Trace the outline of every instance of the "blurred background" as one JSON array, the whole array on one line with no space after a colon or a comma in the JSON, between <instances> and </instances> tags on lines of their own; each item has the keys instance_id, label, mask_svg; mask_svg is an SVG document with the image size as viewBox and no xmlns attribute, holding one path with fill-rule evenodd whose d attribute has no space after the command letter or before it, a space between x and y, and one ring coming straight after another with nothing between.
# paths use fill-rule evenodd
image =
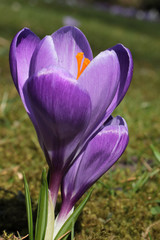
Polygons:
<instances>
[{"instance_id":1,"label":"blurred background","mask_svg":"<svg viewBox=\"0 0 160 240\"><path fill-rule=\"evenodd\" d=\"M155 9L160 10L160 2L157 0L100 0L102 1L94 0L85 0L83 1L78 1L81 2L87 3L85 2L92 3L103 3L113 5L117 5L127 7L134 7L138 9L150 9L154 8Z\"/></svg>"},{"instance_id":2,"label":"blurred background","mask_svg":"<svg viewBox=\"0 0 160 240\"><path fill-rule=\"evenodd\" d=\"M104 1L88 0L84 1L78 0L1 0L0 5L0 236L4 232L17 234L18 230L23 237L27 232L27 228L24 198L23 179L22 172L24 171L29 182L35 216L42 168L47 166L42 152L39 146L34 129L25 111L11 78L8 59L10 43L16 33L24 27L28 27L41 38L52 33L64 25L73 25L79 27L84 33L90 43L94 56L100 52L119 43L123 44L130 49L134 60L134 73L131 85L123 101L114 112L113 116L120 115L126 119L129 128L130 142L124 154L111 171L98 181L90 201L85 208L76 227L76 240L83 239L91 240L112 239L126 239L130 240L145 239L160 239L160 196L159 187L160 181L159 164L151 147L151 143L160 151L160 49L160 0L108 0Z\"/></svg>"}]
</instances>

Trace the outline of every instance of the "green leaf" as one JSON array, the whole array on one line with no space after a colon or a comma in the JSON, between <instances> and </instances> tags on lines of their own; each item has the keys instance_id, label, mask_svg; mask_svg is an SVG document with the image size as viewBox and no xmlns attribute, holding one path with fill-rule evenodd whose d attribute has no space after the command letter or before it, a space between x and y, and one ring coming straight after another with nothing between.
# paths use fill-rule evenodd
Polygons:
<instances>
[{"instance_id":1,"label":"green leaf","mask_svg":"<svg viewBox=\"0 0 160 240\"><path fill-rule=\"evenodd\" d=\"M24 172L23 175L24 180L25 196L26 209L27 213L28 225L29 239L32 240L33 240L33 223L32 210L31 201L29 189L27 181Z\"/></svg>"},{"instance_id":2,"label":"green leaf","mask_svg":"<svg viewBox=\"0 0 160 240\"><path fill-rule=\"evenodd\" d=\"M74 230L75 222L73 220L72 225L71 236L71 240L74 240Z\"/></svg>"},{"instance_id":3,"label":"green leaf","mask_svg":"<svg viewBox=\"0 0 160 240\"><path fill-rule=\"evenodd\" d=\"M150 232L148 233L150 240L152 240L152 238Z\"/></svg>"},{"instance_id":4,"label":"green leaf","mask_svg":"<svg viewBox=\"0 0 160 240\"><path fill-rule=\"evenodd\" d=\"M61 228L57 235L56 234L55 240L61 239L61 235L62 236L67 233L67 232L72 230L73 223L75 223L78 217L82 211L85 205L89 199L93 190L94 189L91 189L86 196L79 205L74 211L72 214L64 224ZM62 238L65 239L66 239L66 237Z\"/></svg>"},{"instance_id":5,"label":"green leaf","mask_svg":"<svg viewBox=\"0 0 160 240\"><path fill-rule=\"evenodd\" d=\"M41 183L41 187L39 196L38 207L36 223L35 234L35 240L44 240L46 230L48 214L48 187L46 174L46 170L44 169L42 173Z\"/></svg>"},{"instance_id":6,"label":"green leaf","mask_svg":"<svg viewBox=\"0 0 160 240\"><path fill-rule=\"evenodd\" d=\"M54 209L52 200L50 191L48 191L48 214L47 225L46 229L45 238L44 240L53 240L54 226Z\"/></svg>"},{"instance_id":7,"label":"green leaf","mask_svg":"<svg viewBox=\"0 0 160 240\"><path fill-rule=\"evenodd\" d=\"M155 148L153 144L150 145L150 146L152 150L154 155L160 164L160 152Z\"/></svg>"}]
</instances>

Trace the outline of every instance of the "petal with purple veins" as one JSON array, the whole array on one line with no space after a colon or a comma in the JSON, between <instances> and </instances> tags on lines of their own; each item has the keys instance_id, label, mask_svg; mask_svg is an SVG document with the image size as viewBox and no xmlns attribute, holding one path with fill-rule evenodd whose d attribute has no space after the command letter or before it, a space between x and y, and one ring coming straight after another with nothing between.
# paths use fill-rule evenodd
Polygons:
<instances>
[{"instance_id":1,"label":"petal with purple veins","mask_svg":"<svg viewBox=\"0 0 160 240\"><path fill-rule=\"evenodd\" d=\"M33 32L26 28L25 28L18 32L17 34L14 38L11 44L10 51L10 57L9 55L11 72L13 79L14 83L22 99L24 106L25 104L22 91L23 86L29 75L29 67L31 58L34 51L36 47L40 40Z\"/></svg>"},{"instance_id":2,"label":"petal with purple veins","mask_svg":"<svg viewBox=\"0 0 160 240\"><path fill-rule=\"evenodd\" d=\"M66 26L68 27L63 27L61 28L57 31L52 34L52 36L57 54L58 56L58 62L59 66L64 68L70 72L76 80L77 74L77 69L78 71L76 57L77 53L82 52L84 53L84 57L88 58L90 60L94 59L93 58L92 51L91 49L88 41L84 34L77 28L76 27Z\"/></svg>"},{"instance_id":3,"label":"petal with purple veins","mask_svg":"<svg viewBox=\"0 0 160 240\"><path fill-rule=\"evenodd\" d=\"M65 176L63 180L62 189L63 202L62 207L63 209L63 205L67 205L67 201L71 205L70 207L71 209L74 205L87 190L89 188L117 161L124 151L128 143L128 129L125 120L119 116L112 119L109 124L106 125L88 144L84 152L75 162L68 171Z\"/></svg>"},{"instance_id":4,"label":"petal with purple veins","mask_svg":"<svg viewBox=\"0 0 160 240\"><path fill-rule=\"evenodd\" d=\"M108 107L111 103L116 93L119 82L120 71L119 62L116 54L114 51L110 51L106 50L106 51L100 53L98 56L94 58L81 75L78 80L79 83L81 87L88 91L89 94L91 99L92 107L91 120L88 126L87 131L85 134L84 138L92 132L97 126L100 123L104 116Z\"/></svg>"},{"instance_id":5,"label":"petal with purple veins","mask_svg":"<svg viewBox=\"0 0 160 240\"><path fill-rule=\"evenodd\" d=\"M75 145L80 141L80 137L87 125L90 118L90 114L91 108L90 98L87 92L80 88L76 80L72 79L69 73L63 69L58 67L48 70L44 70L37 75L30 78L26 83L24 90L24 94L26 98L26 101L31 108L33 112L37 122L38 128L40 129L44 144L52 159L54 159L53 164L56 168L58 167L63 168L65 163L64 163L75 148Z\"/></svg>"},{"instance_id":6,"label":"petal with purple veins","mask_svg":"<svg viewBox=\"0 0 160 240\"><path fill-rule=\"evenodd\" d=\"M40 40L30 29L26 28L23 29L17 33L12 42L10 48L9 58L10 62L10 67L13 80L18 92L19 92L21 98L25 108L31 119L33 123L36 130L39 141L42 148L43 144L34 115L31 108L27 105L26 104L23 92L23 87L29 76L29 68L32 55L36 47L40 41Z\"/></svg>"},{"instance_id":7,"label":"petal with purple veins","mask_svg":"<svg viewBox=\"0 0 160 240\"><path fill-rule=\"evenodd\" d=\"M129 49L125 47L121 44L117 44L117 45L109 49L111 51L115 51L115 52L117 55L119 61L120 67L120 76L119 83L115 96L108 109L107 110L108 117L119 104L121 102L127 91L131 82L131 81L133 74L133 60Z\"/></svg>"},{"instance_id":8,"label":"petal with purple veins","mask_svg":"<svg viewBox=\"0 0 160 240\"><path fill-rule=\"evenodd\" d=\"M53 41L52 37L50 36L46 36L45 38L41 40L39 44L37 46L33 54L30 65L30 70L29 74L30 76L35 75L40 71L43 69L48 69L57 65L58 61L57 55Z\"/></svg>"}]
</instances>

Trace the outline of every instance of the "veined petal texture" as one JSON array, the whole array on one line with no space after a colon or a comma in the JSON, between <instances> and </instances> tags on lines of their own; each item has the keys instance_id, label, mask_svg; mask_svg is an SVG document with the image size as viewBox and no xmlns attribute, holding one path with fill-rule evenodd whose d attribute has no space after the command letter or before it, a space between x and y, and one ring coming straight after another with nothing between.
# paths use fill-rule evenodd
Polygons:
<instances>
[{"instance_id":1,"label":"veined petal texture","mask_svg":"<svg viewBox=\"0 0 160 240\"><path fill-rule=\"evenodd\" d=\"M119 104L122 100L126 93L130 85L133 74L133 60L129 49L125 47L121 44L117 44L117 45L109 49L111 51L115 51L115 52L117 55L119 61L120 67L120 77L118 83L118 85L115 96L113 100L107 110L108 117Z\"/></svg>"},{"instance_id":2,"label":"veined petal texture","mask_svg":"<svg viewBox=\"0 0 160 240\"><path fill-rule=\"evenodd\" d=\"M58 58L58 62L59 66L64 68L70 72L76 80L77 74L77 64L76 57L77 53L82 52L84 53L84 57L88 58L90 60L94 59L93 58L92 51L91 49L88 41L84 34L77 28L75 27L67 26L59 29L59 30L52 34L53 41L54 43Z\"/></svg>"},{"instance_id":3,"label":"veined petal texture","mask_svg":"<svg viewBox=\"0 0 160 240\"><path fill-rule=\"evenodd\" d=\"M70 168L66 174L63 180L62 187L62 191L63 201L62 208L64 208L63 205L67 206L69 201L70 209L76 203L85 192L88 189L116 162L124 151L128 143L128 129L125 120L119 116L109 121L105 127L89 142L85 150L82 154L75 162Z\"/></svg>"},{"instance_id":4,"label":"veined petal texture","mask_svg":"<svg viewBox=\"0 0 160 240\"><path fill-rule=\"evenodd\" d=\"M58 59L57 55L53 41L52 37L50 36L45 36L47 37L43 38L37 46L35 50L31 59L29 76L36 75L40 71L43 69L48 69L57 65L58 63Z\"/></svg>"},{"instance_id":5,"label":"veined petal texture","mask_svg":"<svg viewBox=\"0 0 160 240\"><path fill-rule=\"evenodd\" d=\"M70 74L66 71L61 68L57 67L47 70L43 69L37 76L33 76L27 81L25 86L24 91L26 98L26 102L29 103L36 118L39 129L41 129L41 133L45 147L52 155L53 166L62 168L65 161L74 149L75 145L70 143L77 139L81 133L86 127L90 118L91 105L89 96L87 92L80 88L76 80L72 79Z\"/></svg>"},{"instance_id":6,"label":"veined petal texture","mask_svg":"<svg viewBox=\"0 0 160 240\"><path fill-rule=\"evenodd\" d=\"M102 52L91 61L91 62L79 78L78 81L81 87L85 89L88 92L91 99L92 108L91 119L86 132L85 137L96 128L96 126L100 123L106 112L107 107L110 105L114 97L119 83L120 69L119 62L116 54L114 51L110 51L106 50L106 51Z\"/></svg>"},{"instance_id":7,"label":"veined petal texture","mask_svg":"<svg viewBox=\"0 0 160 240\"><path fill-rule=\"evenodd\" d=\"M95 109L96 114L91 117L91 122L88 127L83 139L81 143L81 149L85 143L91 137L88 135L91 131L91 135L92 135L100 128L109 117L117 106L119 105L126 93L130 85L133 74L133 60L129 49L128 49L121 44L118 44L108 50L112 52L113 59L109 58L108 51L106 51L106 61L102 56L103 52L98 55L90 64L80 77L80 82L82 77L83 78L91 66L91 63L95 61L99 55L98 63L99 62L101 72L99 73L96 82L96 75L93 70L93 76L95 75L93 83L89 87L93 86L93 92L91 88L92 95L93 93L93 98L91 98L93 104L94 98L96 105ZM109 68L109 71L111 75L114 74L110 79L107 70ZM116 65L120 67L114 72L114 67ZM119 64L112 64L112 62L116 62L117 59ZM105 73L106 72L102 78L100 73ZM106 93L109 89L109 95ZM95 70L98 73L97 67ZM83 81L84 86L86 81ZM95 90L95 98L94 95L94 88ZM101 104L97 104L97 103L102 102ZM103 69L103 65L104 63L104 71ZM107 76L109 80L107 82ZM93 112L94 114L94 106L93 108ZM98 91L100 94L98 96ZM99 101L98 97L99 96L100 100ZM103 113L105 109L105 114ZM97 118L96 120L96 115L97 113ZM106 69L105 67L108 66ZM99 89L102 91L100 92Z\"/></svg>"},{"instance_id":8,"label":"veined petal texture","mask_svg":"<svg viewBox=\"0 0 160 240\"><path fill-rule=\"evenodd\" d=\"M23 95L22 89L29 75L29 68L32 55L36 47L40 40L33 32L26 28L25 28L16 34L11 44L10 51L10 57L9 55L10 63L10 67L13 80L16 87L20 95L24 105L26 109L26 107Z\"/></svg>"}]
</instances>

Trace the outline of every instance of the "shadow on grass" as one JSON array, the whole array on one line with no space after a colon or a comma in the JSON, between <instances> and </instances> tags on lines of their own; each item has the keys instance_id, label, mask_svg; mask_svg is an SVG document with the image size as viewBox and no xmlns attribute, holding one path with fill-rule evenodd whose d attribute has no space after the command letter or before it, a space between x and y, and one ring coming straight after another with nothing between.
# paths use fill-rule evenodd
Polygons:
<instances>
[{"instance_id":1,"label":"shadow on grass","mask_svg":"<svg viewBox=\"0 0 160 240\"><path fill-rule=\"evenodd\" d=\"M8 233L13 233L16 235L17 235L17 231L19 232L21 236L22 236L26 235L28 231L27 228L27 219L26 212L25 201L23 193L19 192L17 195L13 192L12 191L8 191L2 188L0 188L0 193L4 193L2 194L3 196L1 197L0 195L0 234L1 236L4 230Z\"/></svg>"},{"instance_id":2,"label":"shadow on grass","mask_svg":"<svg viewBox=\"0 0 160 240\"><path fill-rule=\"evenodd\" d=\"M24 194L20 191L16 195L14 192L6 190L5 189L0 187L0 193L2 193L2 197L0 194L0 237L3 233L4 230L7 234L12 233L16 235L17 235L17 231L19 232L21 236L26 236L28 233L28 226L26 213L25 198ZM75 230L78 234L81 230L81 218L81 214L78 220L75 225ZM37 213L36 209L34 209L33 214L33 220L35 224L35 222ZM58 213L60 209L60 204L57 204L57 208L56 211L58 215Z\"/></svg>"}]
</instances>

